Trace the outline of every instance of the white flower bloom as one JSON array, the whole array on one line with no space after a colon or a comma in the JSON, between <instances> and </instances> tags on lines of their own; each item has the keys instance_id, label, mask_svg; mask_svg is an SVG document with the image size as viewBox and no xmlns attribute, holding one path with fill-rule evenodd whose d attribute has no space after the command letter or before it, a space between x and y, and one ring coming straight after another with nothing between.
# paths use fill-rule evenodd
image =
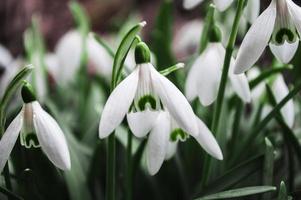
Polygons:
<instances>
[{"instance_id":1,"label":"white flower bloom","mask_svg":"<svg viewBox=\"0 0 301 200\"><path fill-rule=\"evenodd\" d=\"M260 83L259 83L256 87L251 90L251 95L252 99L254 102L258 102L265 92L265 84L266 83L262 82ZM255 67L254 67L247 72L247 76L249 81L253 80L259 76L261 72L259 68Z\"/></svg>"},{"instance_id":2,"label":"white flower bloom","mask_svg":"<svg viewBox=\"0 0 301 200\"><path fill-rule=\"evenodd\" d=\"M71 165L70 157L68 148L66 140L64 135L62 131L56 121L46 112L42 108L38 102L35 100L24 104L20 112L16 117L11 123L6 130L0 141L0 171L2 171L5 164L6 163L20 133L21 146L22 145L28 148L33 147L41 147L51 162L59 168L63 170L70 169Z\"/></svg>"},{"instance_id":3,"label":"white flower bloom","mask_svg":"<svg viewBox=\"0 0 301 200\"><path fill-rule=\"evenodd\" d=\"M278 75L276 79L274 81L272 85L272 90L275 97L277 103L279 103L289 92L289 90L286 84L282 75ZM287 125L291 128L293 127L295 118L294 105L293 100L289 100L281 110L281 115L282 113L283 118Z\"/></svg>"},{"instance_id":4,"label":"white flower bloom","mask_svg":"<svg viewBox=\"0 0 301 200\"><path fill-rule=\"evenodd\" d=\"M299 43L301 31L301 8L294 3L290 0L272 0L270 5L255 21L247 33L244 39L238 52L237 59L235 65L234 70L236 74L242 73L244 72L254 65L254 64L259 58L268 44L274 54L280 61L284 63L288 63L292 59L296 52Z\"/></svg>"},{"instance_id":5,"label":"white flower bloom","mask_svg":"<svg viewBox=\"0 0 301 200\"><path fill-rule=\"evenodd\" d=\"M232 0L213 0L214 4L215 4L219 11L223 11L227 9L231 4L234 1ZM196 7L196 6L202 2L204 1L202 0L183 0L183 7L186 9L192 9Z\"/></svg>"},{"instance_id":6,"label":"white flower bloom","mask_svg":"<svg viewBox=\"0 0 301 200\"><path fill-rule=\"evenodd\" d=\"M175 120L170 115L168 111L162 111L159 115L153 128L151 129L146 147L146 160L149 173L152 175L156 174L159 170L164 160L170 159L176 151L177 143L180 141L184 141L188 138L188 134L195 138L198 143L212 156L222 161L223 156L220 148L218 144L210 131L207 127L201 120L196 117L197 122L198 126L198 134L196 135L191 134L187 133L180 128Z\"/></svg>"},{"instance_id":7,"label":"white flower bloom","mask_svg":"<svg viewBox=\"0 0 301 200\"><path fill-rule=\"evenodd\" d=\"M173 40L173 50L176 55L181 58L184 57L188 56L195 52L199 46L201 37L201 35L203 28L203 22L199 20L193 20L186 23L178 30L177 31Z\"/></svg>"},{"instance_id":8,"label":"white flower bloom","mask_svg":"<svg viewBox=\"0 0 301 200\"><path fill-rule=\"evenodd\" d=\"M79 32L75 30L71 30L64 35L60 40L56 46L55 53L57 56L60 68L59 72L57 76L56 80L60 80L63 84L72 80L80 67L81 55L83 48L83 42L84 40L82 36ZM87 44L88 64L91 70L95 71L99 74L109 79L111 75L113 60L106 50L96 41L92 35L87 36Z\"/></svg>"},{"instance_id":9,"label":"white flower bloom","mask_svg":"<svg viewBox=\"0 0 301 200\"><path fill-rule=\"evenodd\" d=\"M148 128L153 126L148 123L153 124L156 117L156 112L162 110L161 103L168 109L173 117L177 122L185 131L197 134L197 125L194 119L194 114L191 107L182 93L167 79L158 72L155 69L150 63L143 63L137 65L135 70L114 89L104 107L100 122L99 131L99 138L106 138L121 122L129 110L132 104L136 112L129 114L135 115L134 119L129 120L129 122L144 119L143 123L134 123L142 127L130 127L136 136L142 136L147 134Z\"/></svg>"},{"instance_id":10,"label":"white flower bloom","mask_svg":"<svg viewBox=\"0 0 301 200\"><path fill-rule=\"evenodd\" d=\"M186 96L190 102L197 97L204 106L207 106L213 103L217 96L220 81L221 77L223 64L225 55L225 50L221 43L209 43L205 51L197 58L188 74L188 75L185 87ZM232 59L229 71L229 78L231 83L234 90L243 101L247 102L251 101L250 89L245 74L235 75L233 72L233 67L234 59Z\"/></svg>"},{"instance_id":11,"label":"white flower bloom","mask_svg":"<svg viewBox=\"0 0 301 200\"><path fill-rule=\"evenodd\" d=\"M260 11L260 0L252 0L248 1L247 5L244 11L244 15L248 22L253 23L254 23L254 22L259 15Z\"/></svg>"}]
</instances>

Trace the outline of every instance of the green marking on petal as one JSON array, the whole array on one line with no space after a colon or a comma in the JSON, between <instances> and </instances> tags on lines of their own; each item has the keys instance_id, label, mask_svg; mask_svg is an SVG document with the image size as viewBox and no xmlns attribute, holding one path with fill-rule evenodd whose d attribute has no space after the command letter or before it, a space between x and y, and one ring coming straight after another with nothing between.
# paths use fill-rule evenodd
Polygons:
<instances>
[{"instance_id":1,"label":"green marking on petal","mask_svg":"<svg viewBox=\"0 0 301 200\"><path fill-rule=\"evenodd\" d=\"M139 109L143 111L144 109L145 111L146 106L149 105L150 107L151 108L155 110L156 108L156 100L153 96L149 95L144 95L146 96L143 96L139 99L138 104Z\"/></svg>"},{"instance_id":2,"label":"green marking on petal","mask_svg":"<svg viewBox=\"0 0 301 200\"><path fill-rule=\"evenodd\" d=\"M279 44L283 44L284 42L284 40L286 40L291 43L295 41L295 35L292 30L291 30L287 28L282 28L278 30L275 36L275 41Z\"/></svg>"},{"instance_id":3,"label":"green marking on petal","mask_svg":"<svg viewBox=\"0 0 301 200\"><path fill-rule=\"evenodd\" d=\"M189 136L188 134L181 129L179 128L177 128L173 130L170 135L170 140L173 142L175 142L179 140L181 141L185 141Z\"/></svg>"},{"instance_id":4,"label":"green marking on petal","mask_svg":"<svg viewBox=\"0 0 301 200\"><path fill-rule=\"evenodd\" d=\"M21 145L27 148L36 148L40 147L39 141L38 140L36 134L32 132L30 133L26 133L22 132L20 136L20 139Z\"/></svg>"}]
</instances>

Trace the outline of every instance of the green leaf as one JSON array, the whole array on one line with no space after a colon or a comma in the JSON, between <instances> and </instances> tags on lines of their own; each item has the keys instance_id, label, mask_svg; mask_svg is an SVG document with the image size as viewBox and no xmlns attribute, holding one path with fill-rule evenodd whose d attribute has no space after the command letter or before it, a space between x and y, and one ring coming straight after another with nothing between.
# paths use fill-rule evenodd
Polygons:
<instances>
[{"instance_id":1,"label":"green leaf","mask_svg":"<svg viewBox=\"0 0 301 200\"><path fill-rule=\"evenodd\" d=\"M198 196L202 194L207 194L216 192L228 189L244 180L247 177L261 169L262 169L262 162L264 157L262 153L252 158L229 170L223 175L210 183L209 185L205 187L203 191L194 193L198 195L194 195L194 196ZM199 191L201 187L200 184L197 188L197 191Z\"/></svg>"},{"instance_id":2,"label":"green leaf","mask_svg":"<svg viewBox=\"0 0 301 200\"><path fill-rule=\"evenodd\" d=\"M166 76L173 72L178 70L184 68L185 64L184 66L184 63L178 63L174 65L165 69L165 70L160 71L160 73L164 76Z\"/></svg>"},{"instance_id":3,"label":"green leaf","mask_svg":"<svg viewBox=\"0 0 301 200\"><path fill-rule=\"evenodd\" d=\"M159 12L156 18L155 25L151 36L152 36L151 50L153 51L156 56L158 68L160 71L165 66L170 66L175 63L174 60L175 60L172 54L171 48L172 40L172 34L173 34L172 30L173 18L172 14L173 10L173 1L169 0L164 0L161 5L160 8Z\"/></svg>"},{"instance_id":4,"label":"green leaf","mask_svg":"<svg viewBox=\"0 0 301 200\"><path fill-rule=\"evenodd\" d=\"M286 186L284 182L282 181L281 180L280 187L277 200L288 200L288 198Z\"/></svg>"},{"instance_id":5,"label":"green leaf","mask_svg":"<svg viewBox=\"0 0 301 200\"><path fill-rule=\"evenodd\" d=\"M274 191L276 190L276 187L272 186L254 186L252 187L248 187L236 189L226 191L210 195L196 199L197 200L209 200L220 199L224 199L240 197L253 195L263 193Z\"/></svg>"},{"instance_id":6,"label":"green leaf","mask_svg":"<svg viewBox=\"0 0 301 200\"><path fill-rule=\"evenodd\" d=\"M288 101L289 101L295 96L296 96L301 89L301 82L298 82L292 90L282 99L264 119L257 125L247 137L246 140L241 143L240 149L237 151L241 153L246 146L250 146L250 145L258 136L265 127L272 119L276 117L278 113ZM237 160L239 156L239 154L236 154L233 160Z\"/></svg>"},{"instance_id":7,"label":"green leaf","mask_svg":"<svg viewBox=\"0 0 301 200\"><path fill-rule=\"evenodd\" d=\"M286 65L282 67L279 67L268 69L264 71L261 72L260 75L249 82L249 85L251 90L253 89L259 84L270 77L270 76L280 73L284 72L286 70L292 69L292 65Z\"/></svg>"},{"instance_id":8,"label":"green leaf","mask_svg":"<svg viewBox=\"0 0 301 200\"><path fill-rule=\"evenodd\" d=\"M125 36L121 42L119 46L115 55L113 66L112 79L112 81L111 86L113 90L116 87L121 76L122 71L124 62L127 55L136 37L136 34L147 24L145 23L147 22L143 21L133 27Z\"/></svg>"},{"instance_id":9,"label":"green leaf","mask_svg":"<svg viewBox=\"0 0 301 200\"><path fill-rule=\"evenodd\" d=\"M266 136L265 141L265 146L266 144L265 151L264 165L263 178L263 184L265 185L269 185L273 183L273 179L274 163L274 148L272 144L268 138ZM264 194L263 199L270 200L271 198L270 194Z\"/></svg>"},{"instance_id":10,"label":"green leaf","mask_svg":"<svg viewBox=\"0 0 301 200\"><path fill-rule=\"evenodd\" d=\"M0 192L7 196L9 199L14 200L23 200L23 198L19 196L18 196L5 188L0 186Z\"/></svg>"},{"instance_id":11,"label":"green leaf","mask_svg":"<svg viewBox=\"0 0 301 200\"><path fill-rule=\"evenodd\" d=\"M86 36L88 33L90 29L90 24L89 19L87 15L81 5L75 1L72 1L69 5L69 7L75 22L77 26L79 31L80 31L83 36Z\"/></svg>"}]
</instances>

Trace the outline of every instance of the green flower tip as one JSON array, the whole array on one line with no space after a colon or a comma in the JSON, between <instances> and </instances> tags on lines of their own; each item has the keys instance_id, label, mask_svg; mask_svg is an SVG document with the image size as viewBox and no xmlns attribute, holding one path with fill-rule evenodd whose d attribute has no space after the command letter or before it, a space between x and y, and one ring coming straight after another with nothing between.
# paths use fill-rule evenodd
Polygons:
<instances>
[{"instance_id":1,"label":"green flower tip","mask_svg":"<svg viewBox=\"0 0 301 200\"><path fill-rule=\"evenodd\" d=\"M136 47L135 50L135 58L136 64L149 63L150 61L150 51L147 45L143 42L139 42Z\"/></svg>"},{"instance_id":2,"label":"green flower tip","mask_svg":"<svg viewBox=\"0 0 301 200\"><path fill-rule=\"evenodd\" d=\"M29 103L37 100L36 99L32 86L31 85L31 84L26 81L25 80L21 90L21 95L24 103Z\"/></svg>"},{"instance_id":3,"label":"green flower tip","mask_svg":"<svg viewBox=\"0 0 301 200\"><path fill-rule=\"evenodd\" d=\"M209 34L209 38L210 42L220 42L222 38L222 34L219 28L215 25L214 25L211 30Z\"/></svg>"}]
</instances>

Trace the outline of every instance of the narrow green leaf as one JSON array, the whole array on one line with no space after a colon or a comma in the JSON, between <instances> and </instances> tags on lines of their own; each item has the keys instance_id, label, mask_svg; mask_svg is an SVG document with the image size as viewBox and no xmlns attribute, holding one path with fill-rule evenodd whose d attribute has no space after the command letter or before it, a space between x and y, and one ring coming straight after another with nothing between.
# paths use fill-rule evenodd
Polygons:
<instances>
[{"instance_id":1,"label":"narrow green leaf","mask_svg":"<svg viewBox=\"0 0 301 200\"><path fill-rule=\"evenodd\" d=\"M88 19L87 15L81 5L75 1L71 1L73 2L70 2L69 7L75 22L77 26L79 31L80 31L82 35L87 35L90 29L90 25L89 18Z\"/></svg>"},{"instance_id":2,"label":"narrow green leaf","mask_svg":"<svg viewBox=\"0 0 301 200\"><path fill-rule=\"evenodd\" d=\"M292 90L280 101L266 117L257 125L247 137L245 141L243 141L239 150L237 151L239 152L243 151L244 148L248 146L254 141L269 122L277 115L281 108L283 108L284 105L295 96L296 96L301 89L301 82L298 82ZM235 157L233 160L237 160L239 155L237 153Z\"/></svg>"},{"instance_id":3,"label":"narrow green leaf","mask_svg":"<svg viewBox=\"0 0 301 200\"><path fill-rule=\"evenodd\" d=\"M244 162L239 165L234 167L226 172L225 174L213 181L200 192L201 187L201 183L196 189L197 189L194 196L198 196L212 193L217 192L228 189L240 182L242 181L247 177L261 169L262 169L262 162L264 158L264 154L260 154Z\"/></svg>"},{"instance_id":4,"label":"narrow green leaf","mask_svg":"<svg viewBox=\"0 0 301 200\"><path fill-rule=\"evenodd\" d=\"M176 62L174 62L174 59L171 49L172 40L172 36L173 32L172 33L173 15L173 1L169 0L164 0L161 5L158 14L156 18L155 25L151 36L152 36L151 50L153 51L156 56L157 60L158 69L161 70L165 66L169 66Z\"/></svg>"},{"instance_id":5,"label":"narrow green leaf","mask_svg":"<svg viewBox=\"0 0 301 200\"><path fill-rule=\"evenodd\" d=\"M288 200L288 198L286 186L284 182L282 181L281 180L280 187L277 200Z\"/></svg>"},{"instance_id":6,"label":"narrow green leaf","mask_svg":"<svg viewBox=\"0 0 301 200\"><path fill-rule=\"evenodd\" d=\"M0 192L2 193L11 199L16 200L23 200L23 198L13 193L5 188L0 186Z\"/></svg>"},{"instance_id":7,"label":"narrow green leaf","mask_svg":"<svg viewBox=\"0 0 301 200\"><path fill-rule=\"evenodd\" d=\"M276 74L284 72L286 70L292 69L292 65L285 65L285 66L273 68L271 68L261 72L259 76L250 81L249 84L251 90L253 89L259 84L263 81L267 79L271 76Z\"/></svg>"},{"instance_id":8,"label":"narrow green leaf","mask_svg":"<svg viewBox=\"0 0 301 200\"><path fill-rule=\"evenodd\" d=\"M164 76L166 76L173 72L178 70L184 68L185 64L184 66L184 63L178 63L170 67L168 67L168 68L161 71L159 72Z\"/></svg>"},{"instance_id":9,"label":"narrow green leaf","mask_svg":"<svg viewBox=\"0 0 301 200\"><path fill-rule=\"evenodd\" d=\"M136 37L136 34L147 24L145 23L147 22L143 21L133 27L125 36L121 42L119 46L115 55L113 66L112 79L112 84L111 82L112 88L112 89L116 87L121 76L121 74L123 67L124 62L127 55Z\"/></svg>"},{"instance_id":10,"label":"narrow green leaf","mask_svg":"<svg viewBox=\"0 0 301 200\"><path fill-rule=\"evenodd\" d=\"M220 199L224 199L240 197L253 195L263 193L274 191L276 190L276 187L270 186L254 186L252 187L248 187L236 189L226 191L210 195L196 199L197 200L209 200Z\"/></svg>"},{"instance_id":11,"label":"narrow green leaf","mask_svg":"<svg viewBox=\"0 0 301 200\"><path fill-rule=\"evenodd\" d=\"M100 35L99 35L95 33L91 33L88 35L91 35L103 48L104 46L104 48L111 57L114 58L115 54L113 50L109 47L109 44L108 46L104 40L103 42L103 40Z\"/></svg>"},{"instance_id":12,"label":"narrow green leaf","mask_svg":"<svg viewBox=\"0 0 301 200\"><path fill-rule=\"evenodd\" d=\"M274 162L274 148L272 144L268 138L266 136L265 141L265 146L266 144L265 151L264 165L263 178L263 184L266 185L271 185L273 181ZM271 199L271 195L268 193L266 194L264 194L263 199L269 200Z\"/></svg>"}]
</instances>

